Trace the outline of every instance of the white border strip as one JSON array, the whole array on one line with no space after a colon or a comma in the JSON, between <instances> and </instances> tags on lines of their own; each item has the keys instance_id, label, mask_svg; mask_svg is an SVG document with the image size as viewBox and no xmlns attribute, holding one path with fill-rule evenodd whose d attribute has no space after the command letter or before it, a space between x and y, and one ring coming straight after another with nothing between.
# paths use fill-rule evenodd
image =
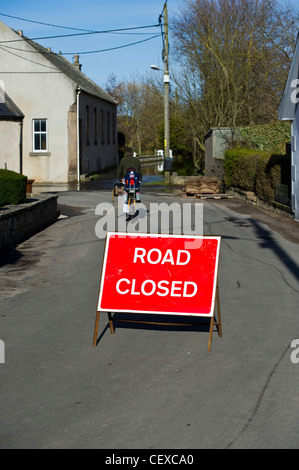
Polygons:
<instances>
[{"instance_id":1,"label":"white border strip","mask_svg":"<svg viewBox=\"0 0 299 470\"><path fill-rule=\"evenodd\" d=\"M173 234L175 235L161 234L150 234L119 232L108 232L106 236L106 240L103 265L100 286L98 304L98 311L116 313L132 313L169 315L184 316L207 317L213 317L214 313L216 292L217 284L221 237L219 236L195 236L181 235ZM183 238L188 240L192 239L209 240L209 239L218 241L217 248L215 268L211 308L209 313L197 313L173 312L142 310L109 309L100 307L101 304L105 278L107 259L107 253L108 255L110 237L115 235L136 238L142 237L163 238Z\"/></svg>"}]
</instances>

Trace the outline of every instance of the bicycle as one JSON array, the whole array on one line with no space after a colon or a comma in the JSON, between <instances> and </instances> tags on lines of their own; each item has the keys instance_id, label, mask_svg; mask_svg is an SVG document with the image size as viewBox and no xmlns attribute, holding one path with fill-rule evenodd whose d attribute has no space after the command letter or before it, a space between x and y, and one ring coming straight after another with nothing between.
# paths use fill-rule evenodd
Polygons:
<instances>
[{"instance_id":1,"label":"bicycle","mask_svg":"<svg viewBox=\"0 0 299 470\"><path fill-rule=\"evenodd\" d=\"M136 202L140 202L140 185L139 174L134 170L136 169L130 168L123 179L114 183L112 191L112 201L114 202L115 196L123 195L123 213L128 216L127 220L133 218L136 212Z\"/></svg>"},{"instance_id":2,"label":"bicycle","mask_svg":"<svg viewBox=\"0 0 299 470\"><path fill-rule=\"evenodd\" d=\"M136 203L139 199L140 191L140 184L139 175L132 167L126 174L123 181L124 185L123 192L123 212L127 214L129 220L133 218L135 214L136 208ZM136 198L138 194L138 199Z\"/></svg>"}]
</instances>

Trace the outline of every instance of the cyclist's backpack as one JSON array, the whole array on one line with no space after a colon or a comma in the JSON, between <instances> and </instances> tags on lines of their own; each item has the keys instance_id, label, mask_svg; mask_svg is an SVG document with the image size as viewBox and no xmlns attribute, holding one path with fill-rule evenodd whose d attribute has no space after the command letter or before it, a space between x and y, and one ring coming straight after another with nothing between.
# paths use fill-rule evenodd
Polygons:
<instances>
[{"instance_id":1,"label":"cyclist's backpack","mask_svg":"<svg viewBox=\"0 0 299 470\"><path fill-rule=\"evenodd\" d=\"M140 187L140 177L139 173L136 172L135 169L129 169L125 175L125 190L127 191L132 190L139 191Z\"/></svg>"}]
</instances>

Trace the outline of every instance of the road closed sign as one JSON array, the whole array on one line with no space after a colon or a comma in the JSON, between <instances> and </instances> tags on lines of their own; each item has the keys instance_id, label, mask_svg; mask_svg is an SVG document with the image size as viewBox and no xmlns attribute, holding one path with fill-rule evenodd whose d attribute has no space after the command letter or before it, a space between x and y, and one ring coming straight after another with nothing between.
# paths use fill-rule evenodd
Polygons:
<instances>
[{"instance_id":1,"label":"road closed sign","mask_svg":"<svg viewBox=\"0 0 299 470\"><path fill-rule=\"evenodd\" d=\"M98 311L113 312L123 312L213 317L217 285L218 267L221 237L192 237L176 235L119 233L111 232L107 234L98 302Z\"/></svg>"}]
</instances>

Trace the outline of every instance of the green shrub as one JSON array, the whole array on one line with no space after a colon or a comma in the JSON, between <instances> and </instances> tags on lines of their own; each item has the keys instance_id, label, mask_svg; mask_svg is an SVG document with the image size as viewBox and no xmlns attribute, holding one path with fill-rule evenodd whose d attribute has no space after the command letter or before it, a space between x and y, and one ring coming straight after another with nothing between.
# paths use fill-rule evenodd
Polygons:
<instances>
[{"instance_id":1,"label":"green shrub","mask_svg":"<svg viewBox=\"0 0 299 470\"><path fill-rule=\"evenodd\" d=\"M256 165L257 151L252 149L242 148L236 148L231 150L227 150L225 154L224 167L225 174L224 175L225 184L227 187L236 186L247 190L249 186L253 188L256 174ZM249 169L249 175L246 173Z\"/></svg>"},{"instance_id":2,"label":"green shrub","mask_svg":"<svg viewBox=\"0 0 299 470\"><path fill-rule=\"evenodd\" d=\"M262 199L268 201L274 201L275 197L276 188L277 184L283 184L287 185L290 190L291 182L291 159L290 155L271 155L267 158L259 158L259 166L257 174L256 187L256 194Z\"/></svg>"},{"instance_id":3,"label":"green shrub","mask_svg":"<svg viewBox=\"0 0 299 470\"><path fill-rule=\"evenodd\" d=\"M244 142L247 147L262 151L270 151L274 153L281 154L285 153L286 143L291 141L291 127L290 123L286 121L276 122L263 125L255 125L238 128L239 138Z\"/></svg>"},{"instance_id":4,"label":"green shrub","mask_svg":"<svg viewBox=\"0 0 299 470\"><path fill-rule=\"evenodd\" d=\"M0 169L0 207L4 205L9 205L20 204L26 201L26 191L27 177L15 172L8 170Z\"/></svg>"},{"instance_id":5,"label":"green shrub","mask_svg":"<svg viewBox=\"0 0 299 470\"><path fill-rule=\"evenodd\" d=\"M275 200L276 184L284 184L290 186L291 167L290 155L277 155L270 152L257 152L256 150L240 148L226 151L224 164L225 178L225 185L228 187L234 186L249 191L254 191L259 198L270 202Z\"/></svg>"}]
</instances>

